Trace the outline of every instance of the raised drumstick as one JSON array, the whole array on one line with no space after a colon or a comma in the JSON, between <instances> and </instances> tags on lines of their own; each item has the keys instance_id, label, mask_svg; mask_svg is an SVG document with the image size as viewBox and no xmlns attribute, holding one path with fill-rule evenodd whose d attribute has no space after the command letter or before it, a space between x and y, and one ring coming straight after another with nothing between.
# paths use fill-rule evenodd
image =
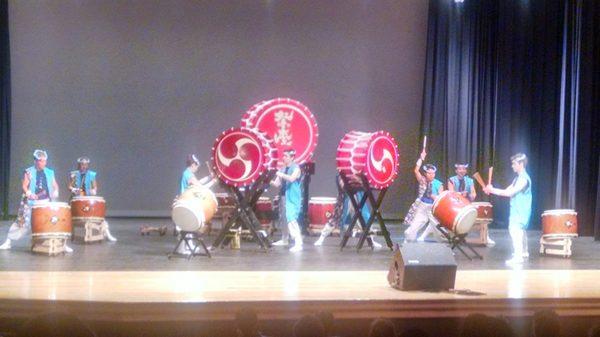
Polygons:
<instances>
[{"instance_id":1,"label":"raised drumstick","mask_svg":"<svg viewBox=\"0 0 600 337\"><path fill-rule=\"evenodd\" d=\"M478 172L475 172L473 175L473 176L481 186L483 188L485 188L485 184L482 178Z\"/></svg>"},{"instance_id":2,"label":"raised drumstick","mask_svg":"<svg viewBox=\"0 0 600 337\"><path fill-rule=\"evenodd\" d=\"M423 150L427 149L426 148L427 140L427 136L424 136L423 143Z\"/></svg>"},{"instance_id":3,"label":"raised drumstick","mask_svg":"<svg viewBox=\"0 0 600 337\"><path fill-rule=\"evenodd\" d=\"M493 170L493 166L491 166L488 170L488 185L491 185L492 184Z\"/></svg>"}]
</instances>

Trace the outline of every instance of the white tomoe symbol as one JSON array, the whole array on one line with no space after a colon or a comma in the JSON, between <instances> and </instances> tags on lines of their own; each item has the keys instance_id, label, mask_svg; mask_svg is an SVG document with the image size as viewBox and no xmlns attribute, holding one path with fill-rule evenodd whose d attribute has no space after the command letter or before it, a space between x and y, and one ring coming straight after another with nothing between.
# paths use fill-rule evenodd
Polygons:
<instances>
[{"instance_id":1,"label":"white tomoe symbol","mask_svg":"<svg viewBox=\"0 0 600 337\"><path fill-rule=\"evenodd\" d=\"M219 144L219 146L217 151L217 155L220 163L227 167L229 167L231 163L235 160L239 160L243 163L244 167L244 172L243 176L238 179L242 180L246 178L250 175L252 167L252 160L243 159L241 156L241 149L244 145L248 144L252 144L258 148L259 148L258 144L252 139L248 138L241 138L235 142L236 148L236 156L230 158L223 155L221 148L223 141Z\"/></svg>"},{"instance_id":2,"label":"white tomoe symbol","mask_svg":"<svg viewBox=\"0 0 600 337\"><path fill-rule=\"evenodd\" d=\"M382 158L380 160L376 160L374 155L373 150L375 146L371 146L371 161L372 165L376 170L381 172L386 173L386 169L383 163L385 160L389 160L391 165L393 165L394 160L392 155L389 151L388 149L384 149L383 152Z\"/></svg>"}]
</instances>

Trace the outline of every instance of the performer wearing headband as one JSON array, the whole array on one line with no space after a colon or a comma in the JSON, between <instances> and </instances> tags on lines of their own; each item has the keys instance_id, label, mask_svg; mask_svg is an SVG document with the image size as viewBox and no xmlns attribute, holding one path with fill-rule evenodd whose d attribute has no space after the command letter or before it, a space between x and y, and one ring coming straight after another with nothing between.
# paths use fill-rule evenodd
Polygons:
<instances>
[{"instance_id":1,"label":"performer wearing headband","mask_svg":"<svg viewBox=\"0 0 600 337\"><path fill-rule=\"evenodd\" d=\"M187 189L192 186L202 186L210 188L215 184L217 180L210 175L198 180L195 175L198 170L200 166L200 162L194 154L189 154L186 159L186 169L183 171L182 176L180 183L180 195Z\"/></svg>"},{"instance_id":2,"label":"performer wearing headband","mask_svg":"<svg viewBox=\"0 0 600 337\"><path fill-rule=\"evenodd\" d=\"M319 238L314 244L316 246L321 246L323 243L325 238L330 235L337 224L342 232L347 227L355 211L348 196L344 193L343 186L343 181L338 172L336 175L336 184L338 192L334 213L323 228ZM368 222L371 213L366 202L361 211L363 218ZM370 237L374 248L380 248L383 246L376 242L373 234ZM364 192L359 190L356 195L359 201L363 198Z\"/></svg>"},{"instance_id":3,"label":"performer wearing headband","mask_svg":"<svg viewBox=\"0 0 600 337\"><path fill-rule=\"evenodd\" d=\"M211 188L218 180L212 176L212 174L197 180L195 174L198 170L200 166L200 163L196 155L191 154L186 157L186 169L184 169L180 182L180 195L184 192L189 188L196 186L202 186L207 188ZM177 248L177 252L180 254L191 254L191 251L182 241ZM181 230L179 226L175 226L177 232L178 234Z\"/></svg>"},{"instance_id":4,"label":"performer wearing headband","mask_svg":"<svg viewBox=\"0 0 600 337\"><path fill-rule=\"evenodd\" d=\"M453 191L461 193L461 194L472 202L475 201L477 195L474 182L472 178L467 175L467 172L469 167L469 163L455 163L455 169L456 175L450 178L447 185L449 191ZM487 241L487 246L494 246L495 242L491 239L488 232Z\"/></svg>"},{"instance_id":5,"label":"performer wearing headband","mask_svg":"<svg viewBox=\"0 0 600 337\"><path fill-rule=\"evenodd\" d=\"M78 169L70 172L70 177L69 188L72 197L77 196L96 196L97 194L98 186L96 178L97 173L94 171L89 169L90 159L84 156L77 159L77 163ZM105 220L104 237L109 241L116 242L117 240L110 232L107 222Z\"/></svg>"},{"instance_id":6,"label":"performer wearing headband","mask_svg":"<svg viewBox=\"0 0 600 337\"><path fill-rule=\"evenodd\" d=\"M294 252L301 251L303 246L302 236L298 221L302 207L301 171L298 165L294 162L295 154L295 150L291 149L284 150L283 157L284 168L276 173L276 179L272 182L276 187L281 187L282 197L280 200L280 207L284 205L284 216L280 220L280 227L282 231L282 236L281 240L274 243L275 246L283 246L289 244L289 237L290 235L296 244L289 251ZM286 222L286 225L281 225L282 220Z\"/></svg>"},{"instance_id":7,"label":"performer wearing headband","mask_svg":"<svg viewBox=\"0 0 600 337\"><path fill-rule=\"evenodd\" d=\"M448 190L458 192L460 193L471 202L475 200L476 196L476 192L473 179L468 176L467 173L469 167L469 163L458 163L454 164L456 175L448 179Z\"/></svg>"},{"instance_id":8,"label":"performer wearing headband","mask_svg":"<svg viewBox=\"0 0 600 337\"><path fill-rule=\"evenodd\" d=\"M510 199L509 232L512 239L513 247L513 257L506 261L507 265L522 264L525 258L529 258L526 231L529 224L531 213L532 201L531 180L526 170L528 160L525 154L518 153L511 157L512 169L517 174L510 186L505 189L494 188L490 183L483 191L487 194L492 194L511 198Z\"/></svg>"},{"instance_id":9,"label":"performer wearing headband","mask_svg":"<svg viewBox=\"0 0 600 337\"><path fill-rule=\"evenodd\" d=\"M426 175L421 175L421 166L426 157L426 152L424 148L416 164L414 170L415 177L419 184L418 197L412 205L404 221L409 224L409 228L404 232L406 241L414 241L420 229L425 225L429 224L419 239L421 241L425 239L427 235L435 231L435 226L438 223L432 213L432 206L435 199L444 189L441 181L435 179L437 168L431 164L425 164L422 168Z\"/></svg>"},{"instance_id":10,"label":"performer wearing headband","mask_svg":"<svg viewBox=\"0 0 600 337\"><path fill-rule=\"evenodd\" d=\"M0 247L0 249L6 250L11 248L11 242L20 239L30 231L31 225L31 207L34 202L39 203L49 202L58 198L59 192L59 187L56 181L54 171L46 167L48 156L45 150L36 149L33 154L34 160L34 165L25 170L22 179L22 185L23 197L20 206L18 218L9 229L6 241ZM66 252L73 252L71 248L65 245Z\"/></svg>"}]
</instances>

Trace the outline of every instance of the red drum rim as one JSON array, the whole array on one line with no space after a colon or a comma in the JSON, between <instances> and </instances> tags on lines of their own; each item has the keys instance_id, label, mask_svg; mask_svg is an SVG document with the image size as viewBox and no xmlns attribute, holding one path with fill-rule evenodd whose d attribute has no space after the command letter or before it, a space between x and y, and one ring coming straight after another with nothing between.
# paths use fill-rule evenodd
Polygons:
<instances>
[{"instance_id":1,"label":"red drum rim","mask_svg":"<svg viewBox=\"0 0 600 337\"><path fill-rule=\"evenodd\" d=\"M105 199L103 197L99 196L74 196L73 198L72 196L71 202L76 201L95 201L104 203L105 201Z\"/></svg>"},{"instance_id":2,"label":"red drum rim","mask_svg":"<svg viewBox=\"0 0 600 337\"><path fill-rule=\"evenodd\" d=\"M309 204L326 204L337 203L337 198L333 197L311 197L309 200Z\"/></svg>"},{"instance_id":3,"label":"red drum rim","mask_svg":"<svg viewBox=\"0 0 600 337\"><path fill-rule=\"evenodd\" d=\"M542 213L542 218L543 216L558 215L573 215L577 216L578 213L575 210L571 209L554 209L552 210L547 210Z\"/></svg>"},{"instance_id":4,"label":"red drum rim","mask_svg":"<svg viewBox=\"0 0 600 337\"><path fill-rule=\"evenodd\" d=\"M65 202L41 202L39 203L34 203L31 207L32 209L39 208L48 208L55 209L62 208L66 208L70 209L71 208L69 204Z\"/></svg>"}]
</instances>

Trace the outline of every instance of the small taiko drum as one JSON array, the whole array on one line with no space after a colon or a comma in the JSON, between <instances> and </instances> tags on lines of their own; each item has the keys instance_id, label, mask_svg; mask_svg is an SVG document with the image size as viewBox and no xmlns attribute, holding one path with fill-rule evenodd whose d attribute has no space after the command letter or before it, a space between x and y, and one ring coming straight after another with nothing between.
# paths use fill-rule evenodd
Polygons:
<instances>
[{"instance_id":1,"label":"small taiko drum","mask_svg":"<svg viewBox=\"0 0 600 337\"><path fill-rule=\"evenodd\" d=\"M106 206L105 199L99 196L76 196L71 199L70 205L71 207L72 220L77 221L75 220L105 219Z\"/></svg>"},{"instance_id":2,"label":"small taiko drum","mask_svg":"<svg viewBox=\"0 0 600 337\"><path fill-rule=\"evenodd\" d=\"M193 186L185 191L176 199L172 209L172 219L175 224L181 228L181 230L190 232L202 230L206 223L210 221L217 211L218 203L216 196L210 189L198 186Z\"/></svg>"},{"instance_id":3,"label":"small taiko drum","mask_svg":"<svg viewBox=\"0 0 600 337\"><path fill-rule=\"evenodd\" d=\"M61 202L37 202L32 205L31 220L32 237L54 237L59 236L70 237L72 232L72 220L70 207L67 203Z\"/></svg>"},{"instance_id":4,"label":"small taiko drum","mask_svg":"<svg viewBox=\"0 0 600 337\"><path fill-rule=\"evenodd\" d=\"M556 209L554 210L548 210L543 212L542 217L543 236L569 237L574 237L578 236L578 227L577 212L571 209Z\"/></svg>"},{"instance_id":5,"label":"small taiko drum","mask_svg":"<svg viewBox=\"0 0 600 337\"><path fill-rule=\"evenodd\" d=\"M309 201L308 210L308 214L310 222L309 228L314 229L322 229L327 223L334 213L337 200L336 198L328 197L312 197Z\"/></svg>"},{"instance_id":6,"label":"small taiko drum","mask_svg":"<svg viewBox=\"0 0 600 337\"><path fill-rule=\"evenodd\" d=\"M274 210L273 203L269 197L260 197L256 204L255 208L256 216L260 223L263 227L267 226L267 227L271 225L273 220L274 214Z\"/></svg>"},{"instance_id":7,"label":"small taiko drum","mask_svg":"<svg viewBox=\"0 0 600 337\"><path fill-rule=\"evenodd\" d=\"M492 222L493 220L493 207L491 203L487 202L473 202L470 204L477 208L477 216L476 220L480 222Z\"/></svg>"},{"instance_id":8,"label":"small taiko drum","mask_svg":"<svg viewBox=\"0 0 600 337\"><path fill-rule=\"evenodd\" d=\"M441 225L442 225L455 234L459 235L468 233L471 228L474 224L478 215L476 207L470 204L469 200L464 197L460 193L448 191L443 191L436 199L433 205L432 211L434 216L439 220Z\"/></svg>"}]
</instances>

